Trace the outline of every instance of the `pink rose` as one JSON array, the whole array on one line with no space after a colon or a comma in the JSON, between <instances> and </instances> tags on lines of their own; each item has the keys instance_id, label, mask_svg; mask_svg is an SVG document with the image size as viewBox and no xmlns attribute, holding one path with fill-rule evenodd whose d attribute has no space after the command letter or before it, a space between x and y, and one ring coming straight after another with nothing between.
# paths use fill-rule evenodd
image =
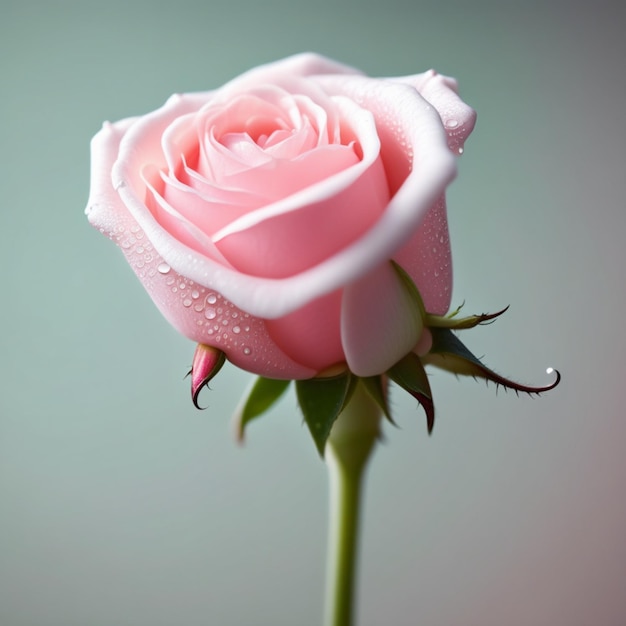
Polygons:
<instances>
[{"instance_id":1,"label":"pink rose","mask_svg":"<svg viewBox=\"0 0 626 626\"><path fill-rule=\"evenodd\" d=\"M253 69L215 91L172 96L163 107L147 115L106 124L92 141L92 185L87 210L89 221L117 243L157 306L176 329L196 342L219 348L234 365L265 377L302 380L343 362L358 376L379 375L424 341L422 325L390 260L401 266L416 283L428 312L442 314L449 309L451 290L451 263L444 194L456 171L456 158L475 123L475 113L458 98L455 81L431 71L410 77L378 79L317 55L303 54Z\"/></svg>"}]
</instances>

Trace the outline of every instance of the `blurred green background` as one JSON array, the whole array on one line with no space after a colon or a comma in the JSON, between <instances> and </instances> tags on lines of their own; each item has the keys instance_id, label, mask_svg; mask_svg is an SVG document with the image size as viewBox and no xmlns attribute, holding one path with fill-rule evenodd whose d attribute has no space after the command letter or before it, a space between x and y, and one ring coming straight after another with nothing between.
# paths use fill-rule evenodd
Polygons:
<instances>
[{"instance_id":1,"label":"blurred green background","mask_svg":"<svg viewBox=\"0 0 626 626\"><path fill-rule=\"evenodd\" d=\"M0 265L3 282L0 331L0 624L10 626L317 625L321 620L326 532L326 474L290 394L268 417L251 425L243 450L233 442L229 417L250 377L227 366L201 399L209 408L201 413L192 408L185 376L195 347L166 324L115 247L88 225L83 213L89 186L89 140L103 122L151 111L174 92L209 90L254 65L304 50L315 50L376 75L410 74L431 68L458 77L464 99L478 110L478 122L448 196L455 269L454 304L465 300L468 312L493 311L510 303L510 311L495 324L466 335L469 346L500 372L529 383L545 384L547 365L562 369L563 385L540 399L519 397L435 371L431 378L439 415L431 439L414 401L395 390L392 398L399 429L388 428L370 469L363 532L359 612L361 625L618 626L626 623L626 421L622 405L626 361L624 272L625 262L625 12L621 3L412 1L220 2L4 2L0 19L0 189Z\"/></svg>"}]
</instances>

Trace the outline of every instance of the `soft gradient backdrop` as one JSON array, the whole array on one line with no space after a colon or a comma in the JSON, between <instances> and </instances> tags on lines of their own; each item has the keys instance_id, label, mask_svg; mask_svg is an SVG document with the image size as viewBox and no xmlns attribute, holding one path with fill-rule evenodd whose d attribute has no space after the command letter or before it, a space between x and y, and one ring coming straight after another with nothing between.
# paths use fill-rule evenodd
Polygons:
<instances>
[{"instance_id":1,"label":"soft gradient backdrop","mask_svg":"<svg viewBox=\"0 0 626 626\"><path fill-rule=\"evenodd\" d=\"M625 315L625 13L620 2L509 2L328 1L23 2L3 1L0 20L0 267L3 273L0 318L0 625L5 626L265 626L314 626L320 623L326 538L326 474L290 394L264 419L251 425L243 450L231 438L229 417L249 376L227 366L202 397L206 412L193 409L185 376L195 347L163 321L114 245L89 227L83 215L89 184L89 140L103 122L153 110L173 92L208 89L259 63L304 50L316 50L377 75L406 74L433 68L459 78L464 98L478 110L478 123L448 197L455 266L454 302L474 313L512 306L498 323L466 335L469 345L498 371L529 383L545 384L547 365L562 369L563 385L541 399L520 398L438 372L431 375L438 413L433 437L427 437L424 416L412 399L395 390L392 398L399 429L389 428L370 468L363 535L359 612L361 626L620 626L626 623L626 422L622 406L626 366Z\"/></svg>"}]
</instances>

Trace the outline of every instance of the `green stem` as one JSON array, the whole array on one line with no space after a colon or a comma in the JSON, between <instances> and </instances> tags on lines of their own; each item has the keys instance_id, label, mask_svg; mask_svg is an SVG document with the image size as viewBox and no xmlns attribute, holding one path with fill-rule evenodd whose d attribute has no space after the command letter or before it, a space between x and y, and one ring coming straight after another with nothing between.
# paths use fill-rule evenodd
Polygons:
<instances>
[{"instance_id":1,"label":"green stem","mask_svg":"<svg viewBox=\"0 0 626 626\"><path fill-rule=\"evenodd\" d=\"M333 426L325 452L325 456L329 473L330 499L329 538L325 626L352 626L354 622L354 603L356 580L360 505L364 471L379 433L381 411L360 383L350 401Z\"/></svg>"}]
</instances>

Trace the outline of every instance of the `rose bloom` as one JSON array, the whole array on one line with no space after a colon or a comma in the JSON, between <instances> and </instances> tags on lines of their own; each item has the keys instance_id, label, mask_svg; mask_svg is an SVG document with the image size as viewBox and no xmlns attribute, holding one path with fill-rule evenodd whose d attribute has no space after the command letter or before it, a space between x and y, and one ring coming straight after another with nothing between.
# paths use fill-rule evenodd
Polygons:
<instances>
[{"instance_id":1,"label":"rose bloom","mask_svg":"<svg viewBox=\"0 0 626 626\"><path fill-rule=\"evenodd\" d=\"M428 312L443 315L450 306L452 272L444 193L456 172L456 159L475 122L475 112L458 98L456 81L432 71L401 78L371 78L352 68L313 54L303 54L255 68L214 91L172 96L162 108L143 116L105 124L92 141L91 192L86 212L91 223L118 244L160 311L178 331L194 341L220 349L234 365L269 378L306 379L344 364L359 377L381 374L412 350L427 349L428 336L391 261L400 265L416 284Z\"/></svg>"}]
</instances>

